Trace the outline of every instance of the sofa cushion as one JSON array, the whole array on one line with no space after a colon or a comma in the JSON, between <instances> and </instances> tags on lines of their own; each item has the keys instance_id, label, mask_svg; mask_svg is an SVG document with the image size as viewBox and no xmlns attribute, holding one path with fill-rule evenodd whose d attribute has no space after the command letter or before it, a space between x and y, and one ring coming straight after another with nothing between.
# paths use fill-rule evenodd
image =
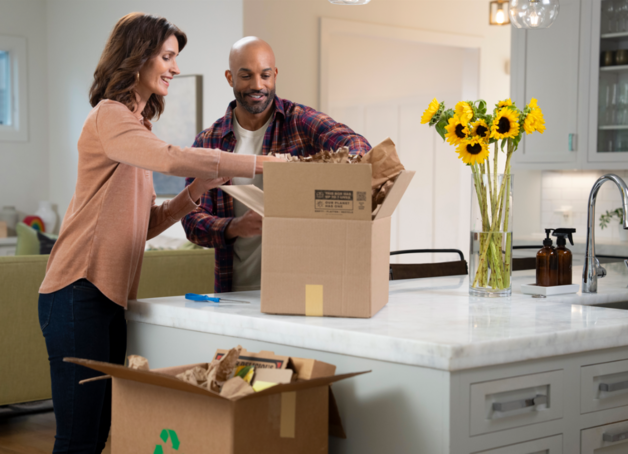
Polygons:
<instances>
[{"instance_id":1,"label":"sofa cushion","mask_svg":"<svg viewBox=\"0 0 628 454\"><path fill-rule=\"evenodd\" d=\"M56 235L38 232L38 231L19 221L16 226L17 237L16 256L29 255L40 255L41 246L39 236L38 238L38 233L45 238L57 240L58 236Z\"/></svg>"}]
</instances>

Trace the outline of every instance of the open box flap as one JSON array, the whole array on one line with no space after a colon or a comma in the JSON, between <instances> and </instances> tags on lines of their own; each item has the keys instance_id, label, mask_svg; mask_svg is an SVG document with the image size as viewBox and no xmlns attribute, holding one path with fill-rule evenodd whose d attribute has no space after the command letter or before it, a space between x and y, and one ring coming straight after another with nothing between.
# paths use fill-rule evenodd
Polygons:
<instances>
[{"instance_id":1,"label":"open box flap","mask_svg":"<svg viewBox=\"0 0 628 454\"><path fill-rule=\"evenodd\" d=\"M416 172L414 171L403 170L397 177L394 184L391 188L388 194L374 216L374 220L381 219L392 216L395 210L408 187L412 179Z\"/></svg>"},{"instance_id":2,"label":"open box flap","mask_svg":"<svg viewBox=\"0 0 628 454\"><path fill-rule=\"evenodd\" d=\"M260 392L235 399L226 398L217 393L183 381L178 379L174 376L165 374L156 370L149 371L133 369L124 366L98 361L75 358L64 358L64 362L68 362L87 367L107 374L114 378L124 379L178 390L215 398L234 401L253 398L285 392L296 391L326 385L358 375L369 373L369 371L338 375L277 385ZM174 367L160 370L172 372L180 368L187 370L197 365L206 365L206 363Z\"/></svg>"},{"instance_id":3,"label":"open box flap","mask_svg":"<svg viewBox=\"0 0 628 454\"><path fill-rule=\"evenodd\" d=\"M233 400L242 400L268 395L294 391L322 386L359 375L369 373L372 371L364 371L362 372L352 373L318 378L309 380L297 381L286 384L279 384L257 393L244 396Z\"/></svg>"},{"instance_id":4,"label":"open box flap","mask_svg":"<svg viewBox=\"0 0 628 454\"><path fill-rule=\"evenodd\" d=\"M178 390L202 395L214 398L229 400L212 391L191 384L178 379L174 376L165 374L154 370L149 371L133 369L124 366L91 360L72 358L64 358L64 361L87 367L104 373L116 378L124 379ZM187 369L194 367L196 365L189 365L184 368ZM169 369L171 370L175 368L166 368Z\"/></svg>"},{"instance_id":5,"label":"open box flap","mask_svg":"<svg viewBox=\"0 0 628 454\"><path fill-rule=\"evenodd\" d=\"M224 185L219 188L249 208L263 217L264 215L264 192L255 186L253 185Z\"/></svg>"}]
</instances>

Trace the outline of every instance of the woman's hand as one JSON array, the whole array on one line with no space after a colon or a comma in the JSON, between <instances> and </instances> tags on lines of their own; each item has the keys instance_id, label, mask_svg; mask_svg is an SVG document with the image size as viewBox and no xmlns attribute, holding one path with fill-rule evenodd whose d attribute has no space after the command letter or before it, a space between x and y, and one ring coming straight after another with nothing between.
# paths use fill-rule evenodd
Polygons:
<instances>
[{"instance_id":1,"label":"woman's hand","mask_svg":"<svg viewBox=\"0 0 628 454\"><path fill-rule=\"evenodd\" d=\"M256 163L255 174L262 174L263 172L263 163L266 162L286 162L284 159L276 157L270 156L257 156Z\"/></svg>"},{"instance_id":2,"label":"woman's hand","mask_svg":"<svg viewBox=\"0 0 628 454\"><path fill-rule=\"evenodd\" d=\"M201 196L211 189L215 188L222 185L231 179L227 177L222 177L220 178L204 180L197 178L188 186L189 193L192 200L197 201L201 198Z\"/></svg>"}]
</instances>

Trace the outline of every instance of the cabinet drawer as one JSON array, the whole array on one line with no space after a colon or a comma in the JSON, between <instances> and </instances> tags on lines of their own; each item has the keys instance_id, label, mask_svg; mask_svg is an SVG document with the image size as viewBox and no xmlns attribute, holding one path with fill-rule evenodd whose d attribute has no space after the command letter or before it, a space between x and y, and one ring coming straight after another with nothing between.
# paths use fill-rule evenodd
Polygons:
<instances>
[{"instance_id":1,"label":"cabinet drawer","mask_svg":"<svg viewBox=\"0 0 628 454\"><path fill-rule=\"evenodd\" d=\"M480 452L473 454L562 454L562 435L557 435L551 437L520 443Z\"/></svg>"},{"instance_id":2,"label":"cabinet drawer","mask_svg":"<svg viewBox=\"0 0 628 454\"><path fill-rule=\"evenodd\" d=\"M628 450L628 420L620 422L587 429L581 431L581 449L580 454L625 454Z\"/></svg>"},{"instance_id":3,"label":"cabinet drawer","mask_svg":"<svg viewBox=\"0 0 628 454\"><path fill-rule=\"evenodd\" d=\"M471 436L562 418L563 412L563 370L514 377L492 381L472 384L470 394L470 432Z\"/></svg>"},{"instance_id":4,"label":"cabinet drawer","mask_svg":"<svg viewBox=\"0 0 628 454\"><path fill-rule=\"evenodd\" d=\"M628 405L628 360L623 360L581 367L581 414Z\"/></svg>"}]
</instances>

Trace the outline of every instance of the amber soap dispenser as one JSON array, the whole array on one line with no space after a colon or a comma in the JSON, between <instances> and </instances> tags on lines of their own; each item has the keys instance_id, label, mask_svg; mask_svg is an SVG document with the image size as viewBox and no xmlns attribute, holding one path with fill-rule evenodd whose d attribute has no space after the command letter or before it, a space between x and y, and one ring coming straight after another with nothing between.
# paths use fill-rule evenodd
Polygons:
<instances>
[{"instance_id":1,"label":"amber soap dispenser","mask_svg":"<svg viewBox=\"0 0 628 454\"><path fill-rule=\"evenodd\" d=\"M558 285L558 265L556 249L553 247L553 243L550 234L554 229L545 229L546 237L543 242L543 248L538 251L536 255L536 285L546 287Z\"/></svg>"},{"instance_id":2,"label":"amber soap dispenser","mask_svg":"<svg viewBox=\"0 0 628 454\"><path fill-rule=\"evenodd\" d=\"M576 232L576 229L570 228L559 228L554 230L553 236L557 237L556 242L557 246L555 250L557 259L558 269L558 285L572 285L572 254L570 250L566 248L566 242L568 238L572 246L574 245L572 234Z\"/></svg>"}]
</instances>

